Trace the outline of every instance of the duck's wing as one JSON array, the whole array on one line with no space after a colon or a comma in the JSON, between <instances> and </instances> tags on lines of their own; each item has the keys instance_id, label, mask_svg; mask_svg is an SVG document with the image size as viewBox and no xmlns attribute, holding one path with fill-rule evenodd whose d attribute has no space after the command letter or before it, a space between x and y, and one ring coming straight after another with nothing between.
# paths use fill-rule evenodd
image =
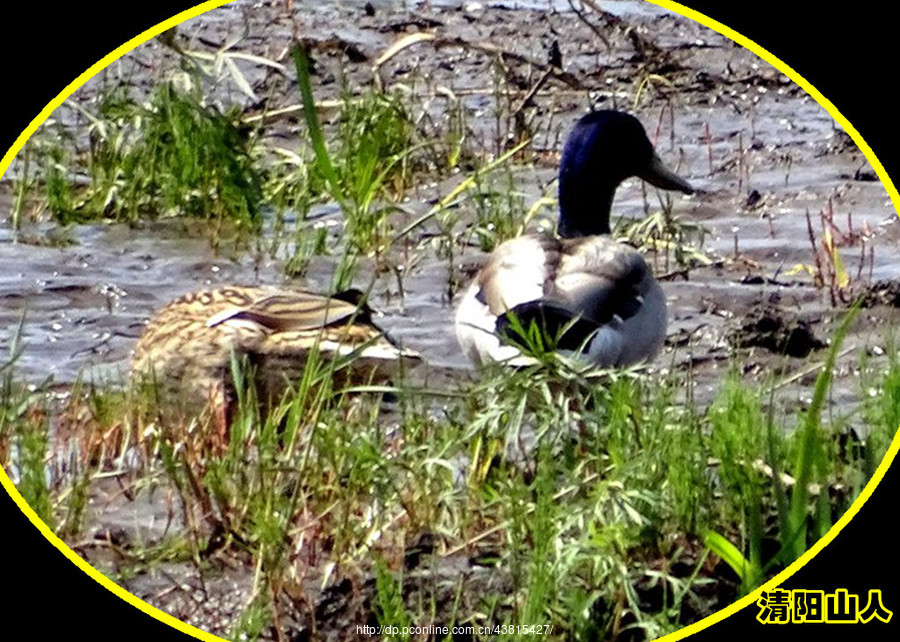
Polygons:
<instances>
[{"instance_id":1,"label":"duck's wing","mask_svg":"<svg viewBox=\"0 0 900 642\"><path fill-rule=\"evenodd\" d=\"M206 322L208 328L220 327L235 335L242 350L258 353L270 353L288 355L305 352L313 341L326 352L384 359L410 358L419 360L420 356L416 351L405 348L372 320L372 312L365 301L365 294L352 288L329 297L301 291L268 291L256 290L256 298L244 305L225 309L209 317Z\"/></svg>"},{"instance_id":2,"label":"duck's wing","mask_svg":"<svg viewBox=\"0 0 900 642\"><path fill-rule=\"evenodd\" d=\"M464 353L476 363L500 361L516 364L521 357L520 348L531 341L522 337L534 323L543 338L558 349L577 351L586 347L592 361L606 365L629 363L653 356L661 346L665 333L665 298L644 259L633 249L605 236L559 239L528 236L505 242L491 256L460 301L456 316L456 334Z\"/></svg>"},{"instance_id":3,"label":"duck's wing","mask_svg":"<svg viewBox=\"0 0 900 642\"><path fill-rule=\"evenodd\" d=\"M475 278L466 289L457 306L455 317L455 329L458 341L464 353L475 363L504 362L512 364L524 358L518 349L501 341L496 331L497 319L508 310L518 305L542 299L560 258L560 243L558 239L524 236L506 241L493 251Z\"/></svg>"},{"instance_id":4,"label":"duck's wing","mask_svg":"<svg viewBox=\"0 0 900 642\"><path fill-rule=\"evenodd\" d=\"M609 323L616 319L622 320L630 318L639 312L644 302L644 297L653 289L657 287L652 272L643 257L631 247L618 243L607 237L583 239L579 242L564 242L559 267L545 297L569 308L582 317L601 325Z\"/></svg>"},{"instance_id":5,"label":"duck's wing","mask_svg":"<svg viewBox=\"0 0 900 642\"><path fill-rule=\"evenodd\" d=\"M341 294L329 297L299 291L293 292L280 291L276 293L262 295L243 305L227 308L209 317L206 323L209 328L228 322L239 321L255 324L274 332L304 331L315 330L354 320L369 323L369 311L361 301L345 300L351 296L342 299Z\"/></svg>"}]
</instances>

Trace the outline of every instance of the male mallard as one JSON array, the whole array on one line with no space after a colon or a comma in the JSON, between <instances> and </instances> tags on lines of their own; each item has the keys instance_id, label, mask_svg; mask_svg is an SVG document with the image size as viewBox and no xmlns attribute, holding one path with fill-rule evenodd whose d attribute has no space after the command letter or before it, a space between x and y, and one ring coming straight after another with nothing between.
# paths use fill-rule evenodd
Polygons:
<instances>
[{"instance_id":1,"label":"male mallard","mask_svg":"<svg viewBox=\"0 0 900 642\"><path fill-rule=\"evenodd\" d=\"M622 366L654 358L664 342L667 322L665 296L642 256L635 250L610 238L610 208L617 188L624 179L635 175L662 189L693 193L691 185L663 166L638 119L618 111L595 111L578 120L563 149L559 177L559 237L524 236L504 242L492 254L462 298L456 317L456 333L463 351L477 364L500 360L515 365L529 362L518 348L528 343L521 335L534 323L559 351L573 353L600 367Z\"/></svg>"},{"instance_id":2,"label":"male mallard","mask_svg":"<svg viewBox=\"0 0 900 642\"><path fill-rule=\"evenodd\" d=\"M234 392L231 377L232 353L246 357L255 369L260 398L265 401L277 401L291 380L298 381L311 349L316 349L324 363L337 359L342 367L342 376L359 382L382 381L393 372L398 360L419 357L397 347L371 319L371 312L359 291L351 290L330 297L299 291L259 287L223 287L187 294L168 304L151 319L136 346L132 362L132 378L138 380L150 377L164 393L175 393L190 403L201 401L213 402L215 409L226 414L219 418L226 422Z\"/></svg>"}]
</instances>

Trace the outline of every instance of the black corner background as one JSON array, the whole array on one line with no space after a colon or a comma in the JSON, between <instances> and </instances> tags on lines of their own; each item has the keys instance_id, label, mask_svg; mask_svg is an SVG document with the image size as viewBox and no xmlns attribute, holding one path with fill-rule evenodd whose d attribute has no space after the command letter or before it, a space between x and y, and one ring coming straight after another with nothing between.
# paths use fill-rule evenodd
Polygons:
<instances>
[{"instance_id":1,"label":"black corner background","mask_svg":"<svg viewBox=\"0 0 900 642\"><path fill-rule=\"evenodd\" d=\"M893 178L898 175L895 83L895 37L892 18L877 8L865 6L858 11L843 3L839 12L823 4L762 1L743 3L685 0L685 4L743 34L786 62L824 94L861 133ZM4 36L0 41L0 55L3 61L0 148L4 153L24 128L54 96L83 71L123 42L195 3L158 1L145 3L54 2L8 3L4 8ZM27 631L30 637L51 638L87 634L96 642L121 639L163 641L192 639L143 614L99 586L68 561L39 534L5 493L0 491L2 576L5 584L3 632ZM890 625L874 621L867 625L758 625L754 605L689 638L695 640L791 639L847 637L875 640L896 640L900 631L900 559L895 550L896 534L893 523L898 473L890 470L872 497L834 542L785 584L786 588L835 590L842 587L866 597L868 589L882 589L884 605L896 613Z\"/></svg>"},{"instance_id":2,"label":"black corner background","mask_svg":"<svg viewBox=\"0 0 900 642\"><path fill-rule=\"evenodd\" d=\"M896 102L892 100L896 56L892 45L897 39L890 20L866 8L854 9L845 4L770 2L736 3L684 0L684 4L749 38L785 62L821 92L864 137L895 183L900 172ZM839 625L760 625L755 619L759 609L755 604L688 639L699 641L761 639L771 642L804 639L828 640L835 639L895 640L900 638L900 556L896 554L897 535L892 517L897 514L898 462L889 470L869 500L830 545L782 585L786 589L824 590L827 594L841 587L860 596L860 609L865 606L869 589L882 589L883 605L895 613L889 625L873 619L869 624Z\"/></svg>"},{"instance_id":3,"label":"black corner background","mask_svg":"<svg viewBox=\"0 0 900 642\"><path fill-rule=\"evenodd\" d=\"M0 39L0 58L3 70L0 76L0 154L4 154L43 107L79 75L122 43L196 3L157 0L143 3L107 2L9 2L3 6L3 35ZM71 563L37 531L2 488L0 491L0 572L4 589L0 607L3 618L1 639L70 639L83 636L96 642L171 642L196 640L139 611L104 588Z\"/></svg>"}]
</instances>

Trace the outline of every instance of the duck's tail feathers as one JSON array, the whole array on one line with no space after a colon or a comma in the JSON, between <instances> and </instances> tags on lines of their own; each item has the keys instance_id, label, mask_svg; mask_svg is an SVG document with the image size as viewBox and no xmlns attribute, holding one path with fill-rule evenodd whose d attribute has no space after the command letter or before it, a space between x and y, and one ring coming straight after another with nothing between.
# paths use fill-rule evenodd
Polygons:
<instances>
[{"instance_id":1,"label":"duck's tail feathers","mask_svg":"<svg viewBox=\"0 0 900 642\"><path fill-rule=\"evenodd\" d=\"M519 304L496 318L496 333L509 342L532 351L558 350L583 351L587 345L601 327L598 323L583 317L577 312L557 303L539 300Z\"/></svg>"}]
</instances>

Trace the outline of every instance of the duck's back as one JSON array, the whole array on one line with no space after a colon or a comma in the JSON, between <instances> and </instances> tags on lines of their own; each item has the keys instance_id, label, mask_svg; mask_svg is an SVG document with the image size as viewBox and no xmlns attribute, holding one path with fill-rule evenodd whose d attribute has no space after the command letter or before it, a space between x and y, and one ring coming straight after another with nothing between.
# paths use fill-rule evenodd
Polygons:
<instances>
[{"instance_id":1,"label":"duck's back","mask_svg":"<svg viewBox=\"0 0 900 642\"><path fill-rule=\"evenodd\" d=\"M132 361L132 376L139 378L149 375L165 390L196 399L206 397L230 379L232 354L249 356L263 379L278 382L300 376L309 352L314 345L324 360L358 354L360 369L368 369L369 362L394 360L413 355L394 346L385 334L370 321L368 309L353 301L305 292L261 287L224 287L187 294L166 305L149 322L135 349ZM276 392L283 385L265 386Z\"/></svg>"}]
</instances>

